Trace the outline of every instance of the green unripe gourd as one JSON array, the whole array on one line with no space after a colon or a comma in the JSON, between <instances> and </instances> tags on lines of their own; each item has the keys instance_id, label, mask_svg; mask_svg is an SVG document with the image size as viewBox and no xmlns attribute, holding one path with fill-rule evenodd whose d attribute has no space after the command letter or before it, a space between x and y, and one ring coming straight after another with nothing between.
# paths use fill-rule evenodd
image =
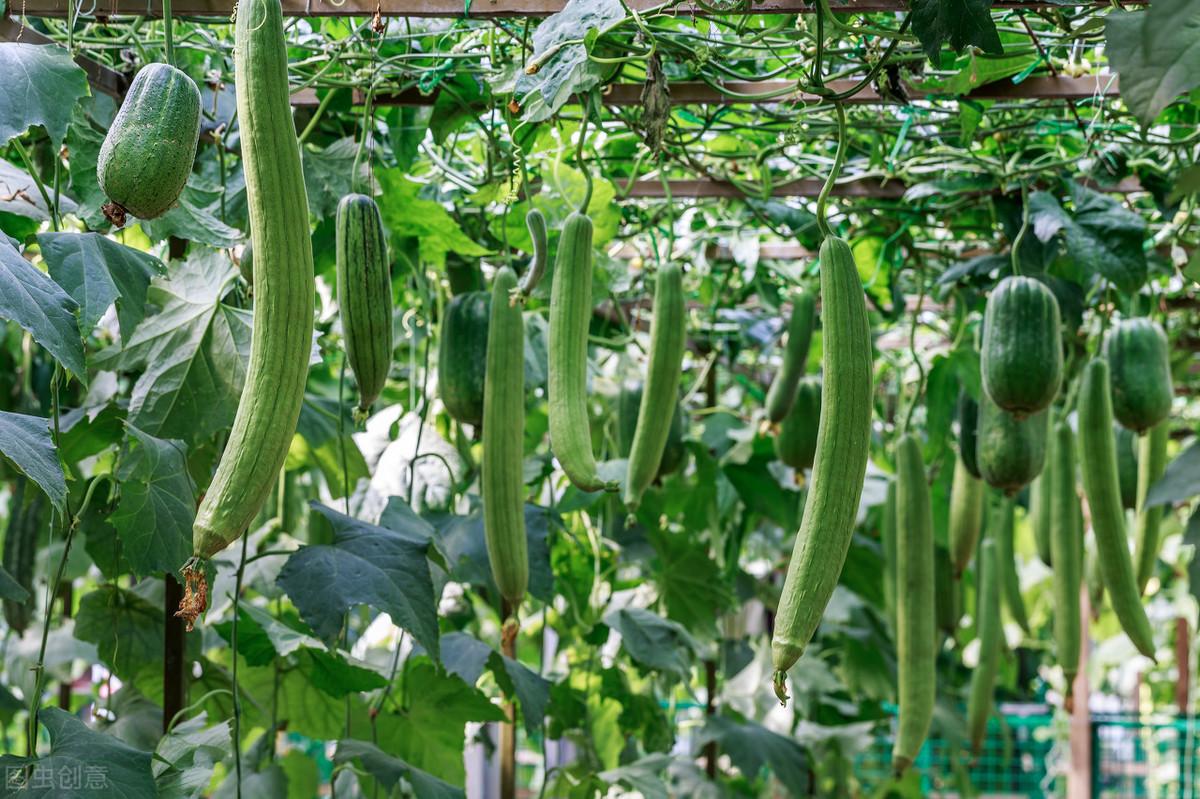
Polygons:
<instances>
[{"instance_id":1,"label":"green unripe gourd","mask_svg":"<svg viewBox=\"0 0 1200 799\"><path fill-rule=\"evenodd\" d=\"M242 158L255 262L255 300L251 349L246 380L232 428L214 476L199 507L193 527L194 559L207 559L243 534L276 484L294 434L303 398L312 341L315 290L307 198L291 110L287 73L287 51L279 0L243 0L236 17L234 62ZM190 610L183 617L195 620Z\"/></svg>"},{"instance_id":2,"label":"green unripe gourd","mask_svg":"<svg viewBox=\"0 0 1200 799\"><path fill-rule=\"evenodd\" d=\"M617 444L619 457L628 458L631 450L636 430L645 385L639 381L630 381L623 385L618 397L617 418ZM684 410L682 402L677 402L672 417L665 446L656 477L660 478L677 471L687 458L687 448L684 442L685 426Z\"/></svg>"},{"instance_id":3,"label":"green unripe gourd","mask_svg":"<svg viewBox=\"0 0 1200 799\"><path fill-rule=\"evenodd\" d=\"M981 400L977 444L978 465L982 478L990 485L1012 496L1036 477L1044 466L1048 419L1048 414L1044 411L1020 419L1001 409L985 395Z\"/></svg>"},{"instance_id":4,"label":"green unripe gourd","mask_svg":"<svg viewBox=\"0 0 1200 799\"><path fill-rule=\"evenodd\" d=\"M528 211L526 218L526 225L531 238L533 252L533 256L524 274L522 275L518 289L510 299L510 302L522 302L530 296L543 277L548 260L548 239L547 224L544 216L540 210L533 208Z\"/></svg>"},{"instance_id":5,"label":"green unripe gourd","mask_svg":"<svg viewBox=\"0 0 1200 799\"><path fill-rule=\"evenodd\" d=\"M777 697L786 702L786 671L799 659L815 632L841 573L853 534L865 476L871 433L873 380L872 343L865 297L851 249L845 240L831 236L825 239L820 247L823 350L822 408L810 487L780 599L772 643L773 679Z\"/></svg>"},{"instance_id":6,"label":"green unripe gourd","mask_svg":"<svg viewBox=\"0 0 1200 799\"><path fill-rule=\"evenodd\" d=\"M1118 477L1122 506L1129 511L1137 507L1139 464L1139 436L1131 430L1120 425L1114 425L1114 433L1118 470Z\"/></svg>"},{"instance_id":7,"label":"green unripe gourd","mask_svg":"<svg viewBox=\"0 0 1200 799\"><path fill-rule=\"evenodd\" d=\"M972 672L968 697L967 722L971 753L978 755L982 750L993 703L993 694L998 670L1002 631L1000 614L1001 588L998 570L996 545L989 534L981 543L978 560L976 615L977 636L980 643L978 664Z\"/></svg>"},{"instance_id":8,"label":"green unripe gourd","mask_svg":"<svg viewBox=\"0 0 1200 799\"><path fill-rule=\"evenodd\" d=\"M517 285L516 275L509 267L502 267L496 275L490 306L491 316L488 329L482 439L483 451L480 480L486 545L494 579L501 594L514 613L524 597L528 583L528 560L524 508L523 452L525 411L524 382L524 325L521 304L511 305L508 300Z\"/></svg>"},{"instance_id":9,"label":"green unripe gourd","mask_svg":"<svg viewBox=\"0 0 1200 799\"><path fill-rule=\"evenodd\" d=\"M97 162L97 178L101 189L110 200L102 209L109 220L118 227L124 226L127 213L142 219L152 219L162 215L177 201L192 171L200 129L200 93L195 83L188 75L167 64L153 63L145 66L137 73L102 144Z\"/></svg>"},{"instance_id":10,"label":"green unripe gourd","mask_svg":"<svg viewBox=\"0 0 1200 799\"><path fill-rule=\"evenodd\" d=\"M936 627L934 549L930 495L920 444L913 435L907 434L901 440L896 450L897 473L897 604L896 625L899 713L898 732L893 751L893 772L901 776L914 761L924 742L931 724L936 693Z\"/></svg>"},{"instance_id":11,"label":"green unripe gourd","mask_svg":"<svg viewBox=\"0 0 1200 799\"><path fill-rule=\"evenodd\" d=\"M1161 478L1166 468L1169 433L1169 421L1163 421L1151 428L1141 437L1138 465L1137 496L1137 508L1135 520L1135 571L1139 594L1144 593L1147 585L1155 570L1160 546L1160 526L1163 514L1163 506L1145 507L1146 498L1151 486Z\"/></svg>"},{"instance_id":12,"label":"green unripe gourd","mask_svg":"<svg viewBox=\"0 0 1200 799\"><path fill-rule=\"evenodd\" d=\"M1030 632L1029 622L1021 591L1014 547L1015 518L1013 498L1005 496L996 496L993 502L988 520L988 534L996 543L997 566L1001 578L1004 603L1013 619L1026 633Z\"/></svg>"},{"instance_id":13,"label":"green unripe gourd","mask_svg":"<svg viewBox=\"0 0 1200 799\"><path fill-rule=\"evenodd\" d=\"M252 289L253 285L253 249L252 242L248 241L243 248L238 263L239 271L243 279Z\"/></svg>"},{"instance_id":14,"label":"green unripe gourd","mask_svg":"<svg viewBox=\"0 0 1200 799\"><path fill-rule=\"evenodd\" d=\"M448 413L461 424L480 425L483 418L484 388L491 295L485 291L473 291L453 296L446 305L441 327L438 357L438 391Z\"/></svg>"},{"instance_id":15,"label":"green unripe gourd","mask_svg":"<svg viewBox=\"0 0 1200 799\"><path fill-rule=\"evenodd\" d=\"M816 312L816 304L813 295L801 289L792 292L792 308L787 327L788 338L785 344L782 363L771 384L766 399L767 418L774 423L779 423L785 419L794 402L798 383L804 373L810 347Z\"/></svg>"},{"instance_id":16,"label":"green unripe gourd","mask_svg":"<svg viewBox=\"0 0 1200 799\"><path fill-rule=\"evenodd\" d=\"M335 219L336 263L336 284L347 359L357 382L359 393L358 414L365 415L384 388L390 368L392 353L392 293L386 239L379 210L373 198L360 194L350 194L339 200Z\"/></svg>"},{"instance_id":17,"label":"green unripe gourd","mask_svg":"<svg viewBox=\"0 0 1200 799\"><path fill-rule=\"evenodd\" d=\"M659 471L671 426L667 421L677 408L686 338L686 311L682 281L682 270L678 264L667 263L658 270L653 306L647 374L638 413L638 420L629 455L623 500L631 515L636 512L644 492Z\"/></svg>"},{"instance_id":18,"label":"green unripe gourd","mask_svg":"<svg viewBox=\"0 0 1200 799\"><path fill-rule=\"evenodd\" d=\"M35 487L30 487L27 478L21 476L16 479L9 503L9 514L3 546L3 568L19 586L29 594L23 602L8 598L3 599L3 615L8 626L19 635L23 634L31 622L35 606L34 591L36 560L43 518L44 493Z\"/></svg>"},{"instance_id":19,"label":"green unripe gourd","mask_svg":"<svg viewBox=\"0 0 1200 799\"><path fill-rule=\"evenodd\" d=\"M979 369L984 391L1000 407L1019 418L1047 409L1058 393L1058 386L1062 381L1062 338L1058 302L1045 284L1030 277L1006 277L993 289L983 316L983 346L979 354Z\"/></svg>"},{"instance_id":20,"label":"green unripe gourd","mask_svg":"<svg viewBox=\"0 0 1200 799\"><path fill-rule=\"evenodd\" d=\"M1114 440L1109 371L1106 360L1095 358L1085 366L1078 401L1079 442L1081 469L1095 537L1100 570L1110 603L1124 630L1140 653L1154 659L1154 646L1152 630L1141 600L1127 543L1125 516L1120 500Z\"/></svg>"},{"instance_id":21,"label":"green unripe gourd","mask_svg":"<svg viewBox=\"0 0 1200 799\"><path fill-rule=\"evenodd\" d=\"M1080 598L1083 549L1078 522L1080 510L1076 486L1076 467L1075 438L1070 426L1064 421L1056 424L1053 431L1052 464L1047 470L1046 498L1049 509L1049 535L1054 574L1053 578L1054 604L1053 622L1058 662L1064 673L1067 695L1070 696L1079 661L1081 630Z\"/></svg>"},{"instance_id":22,"label":"green unripe gourd","mask_svg":"<svg viewBox=\"0 0 1200 799\"><path fill-rule=\"evenodd\" d=\"M934 557L937 627L940 632L951 639L956 638L962 612L961 599L961 583L957 578L949 551L946 547L936 546Z\"/></svg>"},{"instance_id":23,"label":"green unripe gourd","mask_svg":"<svg viewBox=\"0 0 1200 799\"><path fill-rule=\"evenodd\" d=\"M1045 462L1042 472L1030 483L1028 518L1033 531L1039 559L1049 567L1052 563L1052 554L1050 544L1050 536L1052 503L1049 486L1053 477L1051 473L1056 465L1054 449L1056 438L1052 432L1047 438Z\"/></svg>"},{"instance_id":24,"label":"green unripe gourd","mask_svg":"<svg viewBox=\"0 0 1200 799\"><path fill-rule=\"evenodd\" d=\"M957 579L962 575L975 553L982 528L984 489L983 483L971 474L961 454L956 460L954 475L952 479L948 529L954 575Z\"/></svg>"},{"instance_id":25,"label":"green unripe gourd","mask_svg":"<svg viewBox=\"0 0 1200 799\"><path fill-rule=\"evenodd\" d=\"M814 461L821 408L821 379L816 377L802 379L796 387L795 400L780 425L774 440L775 451L778 459L798 472L811 468Z\"/></svg>"},{"instance_id":26,"label":"green unripe gourd","mask_svg":"<svg viewBox=\"0 0 1200 799\"><path fill-rule=\"evenodd\" d=\"M970 475L977 479L981 477L977 463L977 448L978 418L979 404L965 390L960 393L957 408L957 412L959 423L959 456L962 460L964 466Z\"/></svg>"},{"instance_id":27,"label":"green unripe gourd","mask_svg":"<svg viewBox=\"0 0 1200 799\"><path fill-rule=\"evenodd\" d=\"M559 241L552 284L549 317L548 400L551 450L573 485L582 491L617 490L617 484L599 478L593 452L588 411L587 375L588 361L588 329L592 314L592 222L586 214L574 212L567 218Z\"/></svg>"},{"instance_id":28,"label":"green unripe gourd","mask_svg":"<svg viewBox=\"0 0 1200 799\"><path fill-rule=\"evenodd\" d=\"M897 518L896 480L889 480L882 512L880 535L883 554L883 577L886 608L894 626L897 601L897 575L896 532Z\"/></svg>"},{"instance_id":29,"label":"green unripe gourd","mask_svg":"<svg viewBox=\"0 0 1200 799\"><path fill-rule=\"evenodd\" d=\"M1063 369L1059 306L1052 292L1041 282L1030 278L1014 276L1002 279L988 298L984 316L981 355L981 374L985 391L996 406L1020 418L1048 408L1058 392Z\"/></svg>"},{"instance_id":30,"label":"green unripe gourd","mask_svg":"<svg viewBox=\"0 0 1200 799\"><path fill-rule=\"evenodd\" d=\"M1104 355L1109 365L1114 416L1124 426L1140 434L1161 422L1169 415L1174 394L1169 359L1169 345L1164 331L1157 323L1145 318L1121 320L1105 336Z\"/></svg>"}]
</instances>

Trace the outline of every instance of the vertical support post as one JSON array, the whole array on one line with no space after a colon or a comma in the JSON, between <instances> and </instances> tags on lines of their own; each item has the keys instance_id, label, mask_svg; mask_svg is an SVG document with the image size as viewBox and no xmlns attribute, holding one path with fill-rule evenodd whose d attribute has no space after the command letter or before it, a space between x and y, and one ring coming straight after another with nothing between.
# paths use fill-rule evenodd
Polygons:
<instances>
[{"instance_id":1,"label":"vertical support post","mask_svg":"<svg viewBox=\"0 0 1200 799\"><path fill-rule=\"evenodd\" d=\"M73 614L73 582L65 579L58 592L62 603L62 614L64 619L70 619ZM69 676L59 684L59 708L70 712L73 691L72 686L72 680Z\"/></svg>"},{"instance_id":2,"label":"vertical support post","mask_svg":"<svg viewBox=\"0 0 1200 799\"><path fill-rule=\"evenodd\" d=\"M704 663L706 679L706 701L705 712L706 718L714 716L716 711L717 671L717 665L715 660L706 660ZM717 761L718 753L716 741L711 741L704 747L706 776L711 780L715 780L717 772Z\"/></svg>"},{"instance_id":3,"label":"vertical support post","mask_svg":"<svg viewBox=\"0 0 1200 799\"><path fill-rule=\"evenodd\" d=\"M1089 703L1090 689L1087 669L1090 653L1090 605L1087 587L1083 585L1080 590L1081 640L1079 664L1072 691L1073 699L1069 729L1071 759L1067 783L1067 799L1092 799L1092 763L1094 755Z\"/></svg>"},{"instance_id":4,"label":"vertical support post","mask_svg":"<svg viewBox=\"0 0 1200 799\"><path fill-rule=\"evenodd\" d=\"M175 716L186 706L185 652L185 633L183 620L174 614L183 598L183 587L175 578L173 574L168 573L164 575L165 583L164 601L165 625L163 673L164 684L163 703L163 733L168 732Z\"/></svg>"}]
</instances>

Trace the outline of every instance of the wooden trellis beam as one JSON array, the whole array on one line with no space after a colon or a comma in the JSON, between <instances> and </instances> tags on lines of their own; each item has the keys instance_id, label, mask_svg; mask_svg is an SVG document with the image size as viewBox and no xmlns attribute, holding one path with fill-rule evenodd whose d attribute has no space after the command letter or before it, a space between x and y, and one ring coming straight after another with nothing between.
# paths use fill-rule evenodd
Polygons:
<instances>
[{"instance_id":1,"label":"wooden trellis beam","mask_svg":"<svg viewBox=\"0 0 1200 799\"><path fill-rule=\"evenodd\" d=\"M338 4L327 0L282 0L283 12L286 16L318 17L373 16L378 13L385 17L450 18L481 18L544 17L561 11L567 0L411 0L347 0ZM741 14L793 14L814 12L814 3L803 0L759 0L738 5L726 1L727 9L716 11L722 0L705 4L681 3L673 8L680 15ZM161 0L98 0L92 11L93 17L140 16L162 17ZM175 0L171 3L173 15L230 19L235 4L234 0ZM910 0L850 0L833 8L850 13L879 12L902 12L908 10ZM22 14L38 17L67 17L68 0L22 0ZM1053 0L998 0L991 8L997 10L1055 8L1061 5ZM660 0L630 0L630 6L640 12L665 6ZM1082 0L1081 4L1107 7L1110 3L1100 0ZM1149 0L1130 0L1128 4L1145 4Z\"/></svg>"},{"instance_id":2,"label":"wooden trellis beam","mask_svg":"<svg viewBox=\"0 0 1200 799\"><path fill-rule=\"evenodd\" d=\"M77 55L75 61L86 73L92 87L120 101L124 96L130 81L126 76L83 55ZM0 14L0 41L17 42L40 45L53 43L52 39L31 28L22 25L10 18Z\"/></svg>"},{"instance_id":3,"label":"wooden trellis beam","mask_svg":"<svg viewBox=\"0 0 1200 799\"><path fill-rule=\"evenodd\" d=\"M1083 101L1119 93L1117 75L1105 73L1080 77L1058 76L1033 76L1019 83L1003 80L983 85L971 91L966 98L974 100L1058 100ZM670 83L670 100L675 105L695 104L778 103L816 103L821 101L820 96L795 90L796 84L790 81L730 82L722 84L723 91L704 82L689 82ZM437 101L438 91L427 93L412 88L397 92L376 94L371 101L377 106L431 106ZM642 84L621 83L608 86L603 93L603 103L616 107L641 105ZM866 86L845 101L849 104L865 105L899 101L891 98L882 98L874 87ZM906 85L910 100L958 100L959 96L925 91ZM307 89L293 95L292 104L298 107L311 107L319 103L315 90ZM854 79L830 81L829 89L842 93L858 83ZM353 104L362 105L367 97L362 90L354 89ZM761 99L750 99L755 95L775 95Z\"/></svg>"},{"instance_id":4,"label":"wooden trellis beam","mask_svg":"<svg viewBox=\"0 0 1200 799\"><path fill-rule=\"evenodd\" d=\"M746 192L732 183L701 179L669 181L670 196L674 199L705 199L718 198L741 199L747 196ZM856 198L901 199L908 189L907 185L898 181L883 182L877 178L863 178L835 184L831 192L831 196ZM824 182L818 179L803 179L771 187L771 197L817 197ZM659 180L640 180L620 187L631 198L667 198L667 189ZM1099 187L1102 191L1124 194L1136 193L1144 190L1137 177L1128 177L1116 184ZM978 190L975 194L986 194L989 190Z\"/></svg>"}]
</instances>

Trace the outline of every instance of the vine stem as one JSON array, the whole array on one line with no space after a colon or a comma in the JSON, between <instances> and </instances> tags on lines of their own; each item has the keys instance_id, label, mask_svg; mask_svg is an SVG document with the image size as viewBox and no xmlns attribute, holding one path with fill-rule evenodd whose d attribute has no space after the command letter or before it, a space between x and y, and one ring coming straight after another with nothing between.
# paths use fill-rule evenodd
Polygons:
<instances>
[{"instance_id":1,"label":"vine stem","mask_svg":"<svg viewBox=\"0 0 1200 799\"><path fill-rule=\"evenodd\" d=\"M238 569L236 573L235 588L232 607L233 613L232 619L231 640L233 651L232 676L232 690L234 717L233 722L233 751L235 763L236 795L237 799L242 798L242 787L241 730L241 718L242 714L238 678L238 620L246 560L249 534L242 535L242 546Z\"/></svg>"},{"instance_id":2,"label":"vine stem","mask_svg":"<svg viewBox=\"0 0 1200 799\"><path fill-rule=\"evenodd\" d=\"M171 0L162 0L162 8L165 33L165 51L166 63L171 66L175 66L175 55L173 33L173 23L171 7Z\"/></svg>"},{"instance_id":3,"label":"vine stem","mask_svg":"<svg viewBox=\"0 0 1200 799\"><path fill-rule=\"evenodd\" d=\"M108 482L112 478L108 473L95 476L90 483L78 511L72 513L68 507L64 519L66 531L63 550L57 566L55 576L47 592L46 612L42 627L38 658L33 668L35 675L35 684L30 700L27 746L27 757L36 757L38 730L38 717L44 684L45 658L50 627L53 619L53 598L58 595L79 518L89 507L99 484Z\"/></svg>"},{"instance_id":4,"label":"vine stem","mask_svg":"<svg viewBox=\"0 0 1200 799\"><path fill-rule=\"evenodd\" d=\"M816 208L817 223L823 237L831 237L833 234L828 222L827 213L828 199L845 162L848 138L846 117L844 109L841 103L834 103L837 120L838 136L838 143L832 167L819 193Z\"/></svg>"},{"instance_id":5,"label":"vine stem","mask_svg":"<svg viewBox=\"0 0 1200 799\"><path fill-rule=\"evenodd\" d=\"M586 184L584 196L578 210L582 214L586 214L593 192L593 182L591 174L585 163L583 152L589 118L588 114L586 98L578 138L576 153L576 160L577 166L583 174Z\"/></svg>"},{"instance_id":6,"label":"vine stem","mask_svg":"<svg viewBox=\"0 0 1200 799\"><path fill-rule=\"evenodd\" d=\"M926 292L926 285L923 268L919 264L917 270L919 289L917 302L912 313L909 341L909 349L918 370L919 377L915 392L908 406L901 431L902 435L908 432L915 410L923 393L926 379L926 373L916 348L915 340L919 323L919 318Z\"/></svg>"}]
</instances>

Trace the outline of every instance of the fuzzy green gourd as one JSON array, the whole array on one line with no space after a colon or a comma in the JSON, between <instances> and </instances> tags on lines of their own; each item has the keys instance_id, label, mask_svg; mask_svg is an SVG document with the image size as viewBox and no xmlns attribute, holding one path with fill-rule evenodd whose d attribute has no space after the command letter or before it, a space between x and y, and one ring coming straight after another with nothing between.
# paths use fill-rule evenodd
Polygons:
<instances>
[{"instance_id":1,"label":"fuzzy green gourd","mask_svg":"<svg viewBox=\"0 0 1200 799\"><path fill-rule=\"evenodd\" d=\"M795 400L780 425L774 440L775 452L780 461L800 472L813 467L821 408L821 380L817 377L809 377L801 380L796 387Z\"/></svg>"},{"instance_id":2,"label":"fuzzy green gourd","mask_svg":"<svg viewBox=\"0 0 1200 799\"><path fill-rule=\"evenodd\" d=\"M784 347L782 363L771 384L766 397L767 418L774 423L780 423L786 418L794 402L798 383L803 376L808 358L816 313L816 305L814 296L800 288L792 292L792 308L787 327L788 338Z\"/></svg>"},{"instance_id":3,"label":"fuzzy green gourd","mask_svg":"<svg viewBox=\"0 0 1200 799\"><path fill-rule=\"evenodd\" d=\"M670 433L670 419L678 404L683 358L686 342L686 310L682 281L682 269L677 263L667 263L658 269L650 333L650 346L646 377L638 413L638 420L629 454L623 500L630 514L635 514L644 492L659 472L663 455Z\"/></svg>"},{"instance_id":4,"label":"fuzzy green gourd","mask_svg":"<svg viewBox=\"0 0 1200 799\"><path fill-rule=\"evenodd\" d=\"M1167 461L1167 445L1169 438L1169 421L1161 421L1141 437L1138 465L1137 496L1135 523L1135 572L1139 593L1144 593L1156 567L1160 545L1160 526L1164 510L1162 506L1144 507L1149 490L1163 476Z\"/></svg>"},{"instance_id":5,"label":"fuzzy green gourd","mask_svg":"<svg viewBox=\"0 0 1200 799\"><path fill-rule=\"evenodd\" d=\"M592 222L585 213L573 212L566 220L559 240L554 269L549 312L548 411L551 450L572 484L582 491L618 490L618 483L605 481L598 475L593 449L588 411L587 373L588 365L588 330L592 314Z\"/></svg>"},{"instance_id":6,"label":"fuzzy green gourd","mask_svg":"<svg viewBox=\"0 0 1200 799\"><path fill-rule=\"evenodd\" d=\"M957 407L957 414L959 423L958 444L958 453L968 473L976 479L981 478L977 462L977 444L979 403L964 390L960 392Z\"/></svg>"},{"instance_id":7,"label":"fuzzy green gourd","mask_svg":"<svg viewBox=\"0 0 1200 799\"><path fill-rule=\"evenodd\" d=\"M1108 331L1104 344L1104 355L1109 365L1114 417L1124 426L1140 434L1166 419L1170 412L1174 393L1169 360L1169 345L1164 331L1157 323L1145 318L1121 320Z\"/></svg>"},{"instance_id":8,"label":"fuzzy green gourd","mask_svg":"<svg viewBox=\"0 0 1200 799\"><path fill-rule=\"evenodd\" d=\"M97 162L97 179L101 189L110 201L102 209L108 220L118 227L125 225L127 213L142 219L152 219L162 215L178 200L192 171L200 130L200 94L195 82L187 75L169 64L153 63L143 67L134 78L101 146Z\"/></svg>"},{"instance_id":9,"label":"fuzzy green gourd","mask_svg":"<svg viewBox=\"0 0 1200 799\"><path fill-rule=\"evenodd\" d=\"M899 777L911 766L925 741L932 719L936 693L936 612L933 529L930 495L920 443L914 435L908 434L901 439L896 451L897 475L896 503L897 521L896 553L897 557L897 594L896 637L898 680L898 733L893 749L893 772Z\"/></svg>"},{"instance_id":10,"label":"fuzzy green gourd","mask_svg":"<svg viewBox=\"0 0 1200 799\"><path fill-rule=\"evenodd\" d=\"M1001 579L1004 604L1012 618L1025 633L1030 633L1030 626L1021 590L1014 546L1015 519L1013 498L1006 496L996 496L992 502L987 522L988 536L995 540L998 572Z\"/></svg>"},{"instance_id":11,"label":"fuzzy green gourd","mask_svg":"<svg viewBox=\"0 0 1200 799\"><path fill-rule=\"evenodd\" d=\"M631 450L636 430L645 385L640 381L628 381L622 385L617 404L617 444L619 457L628 458ZM678 470L687 458L687 448L684 440L686 421L682 402L677 402L672 416L669 430L656 478L660 479Z\"/></svg>"},{"instance_id":12,"label":"fuzzy green gourd","mask_svg":"<svg viewBox=\"0 0 1200 799\"><path fill-rule=\"evenodd\" d=\"M1059 306L1053 294L1041 281L1021 276L1011 276L1002 279L988 298L984 316L981 352L981 374L985 391L995 405L1019 418L1041 411L1048 407L1057 395L1062 377L1063 365Z\"/></svg>"},{"instance_id":13,"label":"fuzzy green gourd","mask_svg":"<svg viewBox=\"0 0 1200 799\"><path fill-rule=\"evenodd\" d=\"M359 393L358 416L364 416L383 390L390 368L393 348L392 329L392 292L386 238L379 209L373 198L360 194L348 194L339 201L335 219L336 267L337 293L347 359L357 382Z\"/></svg>"},{"instance_id":14,"label":"fuzzy green gourd","mask_svg":"<svg viewBox=\"0 0 1200 799\"><path fill-rule=\"evenodd\" d=\"M448 413L459 423L480 427L483 417L484 389L491 296L487 291L473 291L453 296L445 307L440 333L438 357L438 391Z\"/></svg>"},{"instance_id":15,"label":"fuzzy green gourd","mask_svg":"<svg viewBox=\"0 0 1200 799\"><path fill-rule=\"evenodd\" d=\"M529 572L524 507L523 451L525 416L524 373L524 335L523 306L507 302L517 284L515 273L508 267L502 267L496 275L491 299L486 356L487 360L482 431L483 452L480 479L486 545L494 579L501 594L514 614L526 593Z\"/></svg>"},{"instance_id":16,"label":"fuzzy green gourd","mask_svg":"<svg viewBox=\"0 0 1200 799\"><path fill-rule=\"evenodd\" d=\"M952 478L948 526L948 533L955 577L961 577L975 553L982 528L984 489L983 483L971 474L964 458L960 455L956 460L954 473Z\"/></svg>"},{"instance_id":17,"label":"fuzzy green gourd","mask_svg":"<svg viewBox=\"0 0 1200 799\"><path fill-rule=\"evenodd\" d=\"M1114 425L1114 433L1118 470L1118 477L1122 506L1129 511L1137 507L1139 464L1139 437L1135 432L1121 425Z\"/></svg>"},{"instance_id":18,"label":"fuzzy green gourd","mask_svg":"<svg viewBox=\"0 0 1200 799\"><path fill-rule=\"evenodd\" d=\"M242 0L236 19L234 57L240 140L254 258L255 301L251 350L246 380L232 428L215 473L199 507L193 527L194 561L207 559L243 534L276 484L294 434L303 398L312 343L315 287L307 200L297 139L292 119L287 72L287 51L279 0ZM203 577L197 563L189 562L185 575L189 583L180 614L191 625L205 607Z\"/></svg>"},{"instance_id":19,"label":"fuzzy green gourd","mask_svg":"<svg viewBox=\"0 0 1200 799\"><path fill-rule=\"evenodd\" d=\"M1113 428L1112 406L1108 364L1104 359L1094 358L1084 369L1078 400L1079 450L1084 489L1091 516L1101 574L1110 605L1134 646L1145 656L1154 659L1153 633L1141 599L1127 543L1125 514L1120 501Z\"/></svg>"},{"instance_id":20,"label":"fuzzy green gourd","mask_svg":"<svg viewBox=\"0 0 1200 799\"><path fill-rule=\"evenodd\" d=\"M977 443L977 461L982 478L990 485L1012 496L1036 477L1044 466L1048 421L1048 415L1045 411L1019 418L1001 409L986 395L981 399Z\"/></svg>"},{"instance_id":21,"label":"fuzzy green gourd","mask_svg":"<svg viewBox=\"0 0 1200 799\"><path fill-rule=\"evenodd\" d=\"M865 475L871 435L873 379L872 341L865 296L851 249L845 240L829 235L820 248L823 351L822 411L818 428L817 447L809 491L781 595L772 641L773 680L777 697L786 702L786 672L799 659L816 630L841 573L853 534Z\"/></svg>"},{"instance_id":22,"label":"fuzzy green gourd","mask_svg":"<svg viewBox=\"0 0 1200 799\"><path fill-rule=\"evenodd\" d=\"M1000 614L1001 596L1001 580L998 571L997 548L989 533L980 545L976 581L976 618L977 636L980 643L978 662L971 674L968 696L967 722L970 751L976 755L981 753L993 704L993 694L998 671L1002 631Z\"/></svg>"},{"instance_id":23,"label":"fuzzy green gourd","mask_svg":"<svg viewBox=\"0 0 1200 799\"><path fill-rule=\"evenodd\" d=\"M1058 663L1063 671L1069 697L1078 668L1081 636L1080 594L1083 576L1082 571L1083 548L1078 521L1080 510L1076 484L1075 435L1066 421L1056 423L1053 433L1055 441L1052 447L1053 465L1046 471L1050 479L1046 486L1047 502L1049 509L1049 533L1052 561L1054 565L1054 604L1053 623Z\"/></svg>"}]
</instances>

